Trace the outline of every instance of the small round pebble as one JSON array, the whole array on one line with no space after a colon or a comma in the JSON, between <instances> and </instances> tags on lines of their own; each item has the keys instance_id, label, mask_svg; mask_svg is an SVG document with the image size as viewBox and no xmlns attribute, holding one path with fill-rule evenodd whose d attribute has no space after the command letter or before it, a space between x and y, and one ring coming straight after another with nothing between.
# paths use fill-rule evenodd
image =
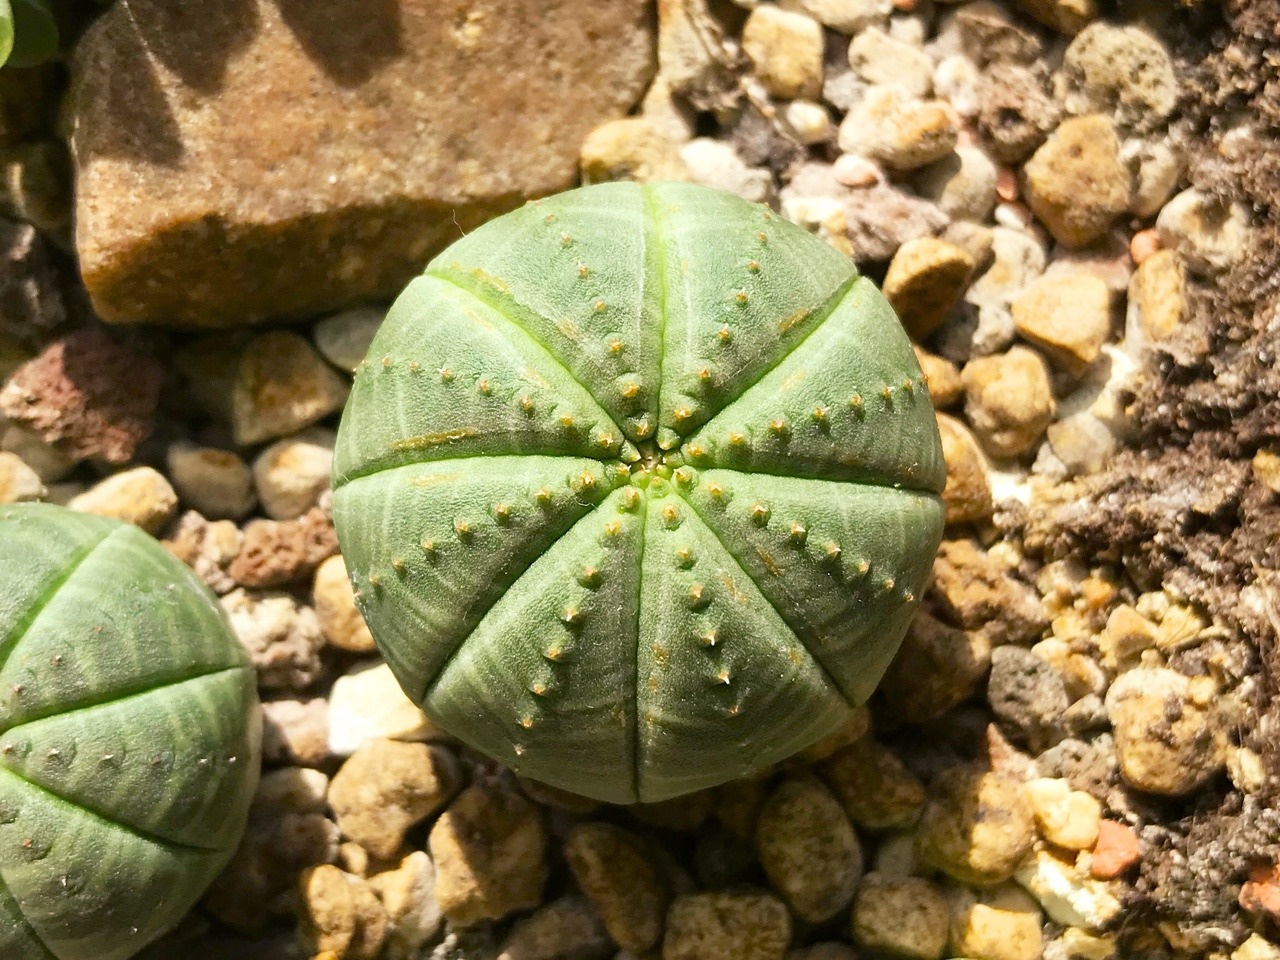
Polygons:
<instances>
[{"instance_id":1,"label":"small round pebble","mask_svg":"<svg viewBox=\"0 0 1280 960\"><path fill-rule=\"evenodd\" d=\"M784 904L771 894L743 889L734 891L697 893L678 897L669 909L662 949L662 960L782 960L791 938L791 919Z\"/></svg>"},{"instance_id":2,"label":"small round pebble","mask_svg":"<svg viewBox=\"0 0 1280 960\"><path fill-rule=\"evenodd\" d=\"M46 495L46 488L39 475L16 454L8 452L0 452L0 504L40 500Z\"/></svg>"},{"instance_id":3,"label":"small round pebble","mask_svg":"<svg viewBox=\"0 0 1280 960\"><path fill-rule=\"evenodd\" d=\"M917 831L917 849L923 859L963 883L992 884L1011 878L1032 847L1035 837L1035 823L1019 783L976 766L967 765L953 768L938 776L934 783Z\"/></svg>"},{"instance_id":4,"label":"small round pebble","mask_svg":"<svg viewBox=\"0 0 1280 960\"><path fill-rule=\"evenodd\" d=\"M252 471L256 490L264 511L270 518L277 520L293 519L305 513L316 505L321 495L328 489L333 460L335 432L324 428L312 428L275 442L262 451L254 461Z\"/></svg>"},{"instance_id":5,"label":"small round pebble","mask_svg":"<svg viewBox=\"0 0 1280 960\"><path fill-rule=\"evenodd\" d=\"M1067 246L1082 246L1102 236L1116 219L1127 210L1130 200L1130 177L1120 157L1120 144L1110 120L1104 116L1095 114L1065 120L1024 167L1024 194L1031 209L1057 240Z\"/></svg>"},{"instance_id":6,"label":"small round pebble","mask_svg":"<svg viewBox=\"0 0 1280 960\"><path fill-rule=\"evenodd\" d=\"M662 936L664 920L670 897L657 865L646 853L644 839L624 829L601 823L585 823L573 829L564 844L564 857L578 885L601 917L610 937L622 948L640 954L655 946Z\"/></svg>"},{"instance_id":7,"label":"small round pebble","mask_svg":"<svg viewBox=\"0 0 1280 960\"><path fill-rule=\"evenodd\" d=\"M71 509L133 523L152 535L157 535L176 514L178 497L168 479L152 468L144 466L117 473L101 481L83 493L72 498L66 505Z\"/></svg>"},{"instance_id":8,"label":"small round pebble","mask_svg":"<svg viewBox=\"0 0 1280 960\"><path fill-rule=\"evenodd\" d=\"M941 159L950 153L958 143L958 130L954 113L940 101L915 99L895 85L877 85L871 87L847 115L840 127L838 141L841 151L862 155L900 171L914 170Z\"/></svg>"},{"instance_id":9,"label":"small round pebble","mask_svg":"<svg viewBox=\"0 0 1280 960\"><path fill-rule=\"evenodd\" d=\"M1045 352L1058 367L1074 377L1082 375L1099 357L1112 331L1111 294L1103 280L1082 271L1038 278L1012 302L1011 308L1016 330L1025 339Z\"/></svg>"},{"instance_id":10,"label":"small round pebble","mask_svg":"<svg viewBox=\"0 0 1280 960\"><path fill-rule=\"evenodd\" d=\"M957 886L950 891L950 949L955 956L986 960L1041 960L1043 950L1042 915L1039 904L1030 896L1012 883L985 889Z\"/></svg>"},{"instance_id":11,"label":"small round pebble","mask_svg":"<svg viewBox=\"0 0 1280 960\"><path fill-rule=\"evenodd\" d=\"M352 372L365 357L374 336L385 318L385 310L372 307L356 307L327 317L319 321L314 328L313 335L316 347L326 360L344 372Z\"/></svg>"},{"instance_id":12,"label":"small round pebble","mask_svg":"<svg viewBox=\"0 0 1280 960\"><path fill-rule=\"evenodd\" d=\"M914 823L924 802L924 788L893 752L868 737L839 751L821 765L820 772L850 819L860 827L875 831L907 827Z\"/></svg>"},{"instance_id":13,"label":"small round pebble","mask_svg":"<svg viewBox=\"0 0 1280 960\"><path fill-rule=\"evenodd\" d=\"M317 567L313 584L312 597L315 610L327 642L338 649L362 653L373 652L375 644L367 626L355 603L354 591L341 555L335 555L328 558Z\"/></svg>"},{"instance_id":14,"label":"small round pebble","mask_svg":"<svg viewBox=\"0 0 1280 960\"><path fill-rule=\"evenodd\" d=\"M990 518L993 512L993 497L985 458L975 438L961 421L945 414L938 414L937 418L947 472L946 482L942 495L945 508L945 523L950 524L979 522Z\"/></svg>"},{"instance_id":15,"label":"small round pebble","mask_svg":"<svg viewBox=\"0 0 1280 960\"><path fill-rule=\"evenodd\" d=\"M439 732L418 706L409 699L385 662L376 661L356 664L334 682L329 695L329 751L336 756L349 756L371 741L381 739L417 742L439 737Z\"/></svg>"},{"instance_id":16,"label":"small round pebble","mask_svg":"<svg viewBox=\"0 0 1280 960\"><path fill-rule=\"evenodd\" d=\"M771 793L760 814L756 827L756 844L761 864L773 887L788 903L799 918L816 923L826 921L850 903L863 868L862 851L856 835L843 808L829 789L814 777L806 776L785 780Z\"/></svg>"},{"instance_id":17,"label":"small round pebble","mask_svg":"<svg viewBox=\"0 0 1280 960\"><path fill-rule=\"evenodd\" d=\"M821 95L823 74L823 38L821 25L811 17L769 5L763 5L753 10L742 30L742 49L754 67L760 81L769 93L781 99L816 99Z\"/></svg>"},{"instance_id":18,"label":"small round pebble","mask_svg":"<svg viewBox=\"0 0 1280 960\"><path fill-rule=\"evenodd\" d=\"M937 329L960 300L974 272L976 264L967 251L945 241L932 237L920 237L903 243L893 257L883 283L883 292L913 339L922 341Z\"/></svg>"},{"instance_id":19,"label":"small round pebble","mask_svg":"<svg viewBox=\"0 0 1280 960\"><path fill-rule=\"evenodd\" d=\"M364 881L331 865L321 865L304 871L298 882L300 925L300 937L311 955L332 957L336 960L376 960L385 940L388 927L387 915L376 895Z\"/></svg>"},{"instance_id":20,"label":"small round pebble","mask_svg":"<svg viewBox=\"0 0 1280 960\"><path fill-rule=\"evenodd\" d=\"M458 766L452 754L443 747L378 739L370 743L351 756L334 776L329 793L329 802L344 836L360 844L373 856L386 859L397 855L407 830L441 808L453 794L460 780Z\"/></svg>"},{"instance_id":21,"label":"small round pebble","mask_svg":"<svg viewBox=\"0 0 1280 960\"><path fill-rule=\"evenodd\" d=\"M918 877L895 878L870 872L859 887L852 914L852 933L854 941L864 949L910 960L940 960L947 943L949 918L948 903L940 888L929 880Z\"/></svg>"},{"instance_id":22,"label":"small round pebble","mask_svg":"<svg viewBox=\"0 0 1280 960\"><path fill-rule=\"evenodd\" d=\"M210 520L227 519L237 520L247 515L256 504L252 472L243 459L232 451L183 443L170 446L166 457L168 473L182 502Z\"/></svg>"},{"instance_id":23,"label":"small round pebble","mask_svg":"<svg viewBox=\"0 0 1280 960\"><path fill-rule=\"evenodd\" d=\"M393 869L376 873L368 881L370 887L380 900L390 922L387 944L388 960L411 960L419 955L420 949L438 933L442 920L441 909L435 898L435 867L425 852L419 850L408 853Z\"/></svg>"},{"instance_id":24,"label":"small round pebble","mask_svg":"<svg viewBox=\"0 0 1280 960\"><path fill-rule=\"evenodd\" d=\"M528 917L516 923L503 945L497 960L604 960L614 954L615 949L597 913L584 896L568 895L544 905Z\"/></svg>"},{"instance_id":25,"label":"small round pebble","mask_svg":"<svg viewBox=\"0 0 1280 960\"><path fill-rule=\"evenodd\" d=\"M1016 345L1003 354L974 359L963 368L962 376L966 389L966 413L975 434L986 451L996 458L1015 458L1032 451L1039 443L1052 419L1056 407L1045 363L1036 352Z\"/></svg>"},{"instance_id":26,"label":"small round pebble","mask_svg":"<svg viewBox=\"0 0 1280 960\"><path fill-rule=\"evenodd\" d=\"M541 812L513 789L503 784L481 781L463 791L433 825L428 838L429 851L437 869L436 895L446 918L455 926L466 927L487 919L499 919L515 911L531 909L540 905L548 873L547 852L548 839Z\"/></svg>"},{"instance_id":27,"label":"small round pebble","mask_svg":"<svg viewBox=\"0 0 1280 960\"><path fill-rule=\"evenodd\" d=\"M1026 784L1025 792L1041 834L1051 843L1068 850L1083 850L1092 848L1097 840L1102 810L1101 805L1094 797L1082 791L1072 790L1068 782L1062 779L1040 778Z\"/></svg>"}]
</instances>

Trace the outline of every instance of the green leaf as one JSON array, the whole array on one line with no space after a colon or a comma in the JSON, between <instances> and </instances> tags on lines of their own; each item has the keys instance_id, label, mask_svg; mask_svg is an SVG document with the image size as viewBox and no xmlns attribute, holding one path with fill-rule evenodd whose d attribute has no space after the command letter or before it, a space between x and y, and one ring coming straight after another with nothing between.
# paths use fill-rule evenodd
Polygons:
<instances>
[{"instance_id":1,"label":"green leaf","mask_svg":"<svg viewBox=\"0 0 1280 960\"><path fill-rule=\"evenodd\" d=\"M14 31L13 14L9 0L0 0L0 66L8 60L14 44Z\"/></svg>"},{"instance_id":2,"label":"green leaf","mask_svg":"<svg viewBox=\"0 0 1280 960\"><path fill-rule=\"evenodd\" d=\"M11 28L12 48L7 60L10 65L21 67L33 66L56 57L59 49L59 40L56 20L45 0L0 0L0 2L12 3L12 24Z\"/></svg>"}]
</instances>

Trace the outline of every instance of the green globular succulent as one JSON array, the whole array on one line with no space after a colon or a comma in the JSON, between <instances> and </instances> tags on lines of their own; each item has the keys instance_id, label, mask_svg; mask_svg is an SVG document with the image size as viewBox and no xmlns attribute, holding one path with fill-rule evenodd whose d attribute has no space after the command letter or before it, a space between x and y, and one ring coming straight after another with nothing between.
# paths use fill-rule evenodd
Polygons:
<instances>
[{"instance_id":1,"label":"green globular succulent","mask_svg":"<svg viewBox=\"0 0 1280 960\"><path fill-rule=\"evenodd\" d=\"M0 66L9 65L20 67L29 67L52 59L57 55L59 46L59 34L56 20L47 0L0 0Z\"/></svg>"},{"instance_id":2,"label":"green globular succulent","mask_svg":"<svg viewBox=\"0 0 1280 960\"><path fill-rule=\"evenodd\" d=\"M125 960L179 921L229 859L242 833L258 774L260 730L254 671L215 598L187 567L136 527L50 505L0 507L0 567L6 578L0 596L0 958L14 960Z\"/></svg>"},{"instance_id":3,"label":"green globular succulent","mask_svg":"<svg viewBox=\"0 0 1280 960\"><path fill-rule=\"evenodd\" d=\"M408 694L443 728L524 776L611 802L657 801L752 773L831 733L870 695L895 652L922 591L941 535L944 467L935 417L911 344L883 296L838 251L762 207L694 185L611 183L533 202L476 230L447 249L398 298L357 372L334 452L334 518L359 605L381 650Z\"/></svg>"}]
</instances>

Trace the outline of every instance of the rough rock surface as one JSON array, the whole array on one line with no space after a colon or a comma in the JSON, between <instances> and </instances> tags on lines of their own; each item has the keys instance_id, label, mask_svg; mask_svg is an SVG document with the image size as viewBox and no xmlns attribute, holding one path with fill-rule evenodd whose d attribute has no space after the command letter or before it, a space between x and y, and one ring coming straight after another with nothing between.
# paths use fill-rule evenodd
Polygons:
<instances>
[{"instance_id":1,"label":"rough rock surface","mask_svg":"<svg viewBox=\"0 0 1280 960\"><path fill-rule=\"evenodd\" d=\"M112 322L149 321L195 326L226 326L340 305L364 297L393 294L446 242L523 200L571 186L580 141L595 124L624 112L640 98L654 65L649 5L641 0L581 0L543 7L512 0L373 0L354 18L343 4L248 0L213 0L195 9L153 0L127 0L111 7L77 49L73 139L78 183L76 235L84 278L99 314ZM610 36L609 55L600 55L598 37Z\"/></svg>"}]
</instances>

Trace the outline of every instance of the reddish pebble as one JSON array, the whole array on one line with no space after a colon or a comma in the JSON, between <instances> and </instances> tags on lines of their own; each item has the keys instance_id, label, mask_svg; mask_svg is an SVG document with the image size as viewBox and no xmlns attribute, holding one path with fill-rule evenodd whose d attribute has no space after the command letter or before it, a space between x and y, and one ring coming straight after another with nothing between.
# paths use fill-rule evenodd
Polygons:
<instances>
[{"instance_id":1,"label":"reddish pebble","mask_svg":"<svg viewBox=\"0 0 1280 960\"><path fill-rule=\"evenodd\" d=\"M904 13L909 13L914 12L918 4L918 0L893 0L893 6L896 11Z\"/></svg>"},{"instance_id":2,"label":"reddish pebble","mask_svg":"<svg viewBox=\"0 0 1280 960\"><path fill-rule=\"evenodd\" d=\"M1249 878L1243 885L1238 896L1238 903L1243 910L1253 914L1265 914L1280 920L1280 872L1275 865L1258 865L1251 870Z\"/></svg>"},{"instance_id":3,"label":"reddish pebble","mask_svg":"<svg viewBox=\"0 0 1280 960\"><path fill-rule=\"evenodd\" d=\"M1000 166L997 171L996 190L998 198L1005 202L1012 202L1017 200L1019 195L1019 189L1017 175L1012 168L1005 166Z\"/></svg>"},{"instance_id":4,"label":"reddish pebble","mask_svg":"<svg viewBox=\"0 0 1280 960\"><path fill-rule=\"evenodd\" d=\"M1147 229L1135 233L1130 242L1130 255L1135 265L1139 265L1161 249L1161 244L1158 231L1154 229Z\"/></svg>"},{"instance_id":5,"label":"reddish pebble","mask_svg":"<svg viewBox=\"0 0 1280 960\"><path fill-rule=\"evenodd\" d=\"M1139 842L1136 834L1130 826L1112 820L1103 820L1100 824L1098 836L1092 855L1090 865L1091 875L1097 880L1112 880L1122 875L1137 863L1140 855Z\"/></svg>"}]
</instances>

